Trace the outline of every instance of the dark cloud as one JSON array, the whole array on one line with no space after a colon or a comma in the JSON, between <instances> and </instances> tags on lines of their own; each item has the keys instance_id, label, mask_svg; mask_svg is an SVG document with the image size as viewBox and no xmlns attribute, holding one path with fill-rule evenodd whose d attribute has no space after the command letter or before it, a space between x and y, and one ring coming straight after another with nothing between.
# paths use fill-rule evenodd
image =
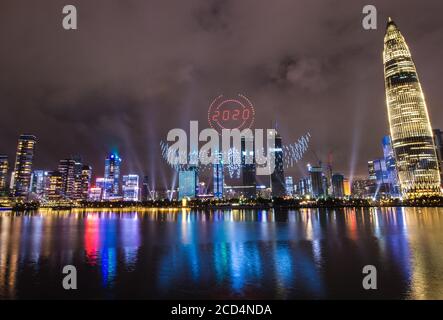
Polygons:
<instances>
[{"instance_id":1,"label":"dark cloud","mask_svg":"<svg viewBox=\"0 0 443 320\"><path fill-rule=\"evenodd\" d=\"M78 154L92 164L97 174L102 174L104 158L109 151L118 149L124 160L124 170L150 174L160 185L170 182L170 174L160 157L159 142L172 127L188 128L189 120L200 120L201 125L206 124L206 112L211 101L220 94L245 93L255 105L257 127L269 127L271 120L277 120L286 143L294 142L300 135L310 132L312 137L311 149L325 162L329 152L333 152L334 170L349 174L362 175L366 174L366 160L381 156L380 140L388 131L381 57L385 22L388 15L393 16L406 37L414 56L426 96L434 128L443 126L443 112L440 107L443 96L439 72L442 68L441 19L442 3L438 1L373 1L379 11L379 30L366 32L361 26L363 1L332 1L254 0L222 1L218 0L164 1L121 0L71 1L79 10L79 31L64 31L61 26L63 2L54 0L42 1L7 0L0 2L0 85L1 127L0 152L13 156L18 135L29 131L39 137L35 165L40 168L54 168L60 158ZM317 161L313 152L308 152L301 167L308 161ZM300 175L299 169L293 168L288 174Z\"/></svg>"}]
</instances>

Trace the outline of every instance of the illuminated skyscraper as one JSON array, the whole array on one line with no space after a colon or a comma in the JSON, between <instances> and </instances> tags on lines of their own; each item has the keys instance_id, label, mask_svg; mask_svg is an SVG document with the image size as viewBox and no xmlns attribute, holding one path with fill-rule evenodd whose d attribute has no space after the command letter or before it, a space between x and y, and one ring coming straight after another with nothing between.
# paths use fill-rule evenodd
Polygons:
<instances>
[{"instance_id":1,"label":"illuminated skyscraper","mask_svg":"<svg viewBox=\"0 0 443 320\"><path fill-rule=\"evenodd\" d=\"M291 176L287 176L285 179L285 187L286 195L290 197L292 197L294 194L294 188L293 177Z\"/></svg>"},{"instance_id":2,"label":"illuminated skyscraper","mask_svg":"<svg viewBox=\"0 0 443 320\"><path fill-rule=\"evenodd\" d=\"M6 196L8 192L7 188L8 184L8 174L9 166L8 157L5 155L0 155L0 196Z\"/></svg>"},{"instance_id":3,"label":"illuminated skyscraper","mask_svg":"<svg viewBox=\"0 0 443 320\"><path fill-rule=\"evenodd\" d=\"M45 192L48 188L49 180L48 173L50 172L43 170L34 170L33 175L31 191L36 194L39 198L43 198L45 196Z\"/></svg>"},{"instance_id":4,"label":"illuminated skyscraper","mask_svg":"<svg viewBox=\"0 0 443 320\"><path fill-rule=\"evenodd\" d=\"M425 195L440 195L440 178L438 164L433 140L433 136L426 104L415 66L409 48L395 23L389 18L385 35L383 56L386 94L386 98L392 142L401 191L406 197L413 197Z\"/></svg>"},{"instance_id":5,"label":"illuminated skyscraper","mask_svg":"<svg viewBox=\"0 0 443 320\"><path fill-rule=\"evenodd\" d=\"M217 161L213 166L213 193L215 198L219 199L223 198L224 176L224 172L222 155L221 153L217 153Z\"/></svg>"},{"instance_id":6,"label":"illuminated skyscraper","mask_svg":"<svg viewBox=\"0 0 443 320\"><path fill-rule=\"evenodd\" d=\"M64 191L63 174L58 171L48 172L48 188L45 193L46 193L47 200L51 202L57 202L61 201L64 197L65 192Z\"/></svg>"},{"instance_id":7,"label":"illuminated skyscraper","mask_svg":"<svg viewBox=\"0 0 443 320\"><path fill-rule=\"evenodd\" d=\"M323 181L323 170L321 166L314 166L308 165L308 169L310 177L310 183L312 196L315 198L323 197L325 195L323 187L324 186Z\"/></svg>"},{"instance_id":8,"label":"illuminated skyscraper","mask_svg":"<svg viewBox=\"0 0 443 320\"><path fill-rule=\"evenodd\" d=\"M58 171L61 176L61 192L64 197L71 199L75 199L75 175L76 161L72 159L64 159L59 161Z\"/></svg>"},{"instance_id":9,"label":"illuminated skyscraper","mask_svg":"<svg viewBox=\"0 0 443 320\"><path fill-rule=\"evenodd\" d=\"M123 184L122 188L123 192L123 201L138 201L139 199L139 176L134 174L130 174L128 175L124 175L123 178Z\"/></svg>"},{"instance_id":10,"label":"illuminated skyscraper","mask_svg":"<svg viewBox=\"0 0 443 320\"><path fill-rule=\"evenodd\" d=\"M254 143L254 139L249 137L241 137L241 172L243 184L243 193L246 198L256 198L256 165L254 153L255 146Z\"/></svg>"},{"instance_id":11,"label":"illuminated skyscraper","mask_svg":"<svg viewBox=\"0 0 443 320\"><path fill-rule=\"evenodd\" d=\"M333 174L331 179L332 183L333 196L336 198L343 198L345 194L344 189L344 177L342 174L336 173L337 174Z\"/></svg>"},{"instance_id":12,"label":"illuminated skyscraper","mask_svg":"<svg viewBox=\"0 0 443 320\"><path fill-rule=\"evenodd\" d=\"M141 201L147 201L151 198L150 195L149 178L148 176L144 176L143 179L141 193Z\"/></svg>"},{"instance_id":13,"label":"illuminated skyscraper","mask_svg":"<svg viewBox=\"0 0 443 320\"><path fill-rule=\"evenodd\" d=\"M284 167L283 160L282 139L279 133L275 130L275 139L274 137L275 144L273 152L274 153L275 165L274 171L270 175L271 182L272 196L275 197L284 197L286 192L285 188Z\"/></svg>"},{"instance_id":14,"label":"illuminated skyscraper","mask_svg":"<svg viewBox=\"0 0 443 320\"><path fill-rule=\"evenodd\" d=\"M88 193L91 186L92 173L92 169L91 166L87 165L83 165L81 170L80 185L80 195L79 199L80 199L84 201L88 200Z\"/></svg>"},{"instance_id":15,"label":"illuminated skyscraper","mask_svg":"<svg viewBox=\"0 0 443 320\"><path fill-rule=\"evenodd\" d=\"M104 192L104 198L107 199L121 195L120 194L120 168L122 159L115 153L112 153L106 158L105 163L105 176L104 174L105 181L112 181L112 185L105 185Z\"/></svg>"},{"instance_id":16,"label":"illuminated skyscraper","mask_svg":"<svg viewBox=\"0 0 443 320\"><path fill-rule=\"evenodd\" d=\"M36 141L36 137L32 135L20 135L17 148L15 165L14 167L12 191L13 196L22 199L26 198L30 190L31 184L32 168L33 162L34 152Z\"/></svg>"},{"instance_id":17,"label":"illuminated skyscraper","mask_svg":"<svg viewBox=\"0 0 443 320\"><path fill-rule=\"evenodd\" d=\"M394 153L392 147L391 139L389 135L383 137L382 141L384 158L387 174L387 180L389 184L389 192L391 196L399 196L399 190L398 175L395 160Z\"/></svg>"},{"instance_id":18,"label":"illuminated skyscraper","mask_svg":"<svg viewBox=\"0 0 443 320\"><path fill-rule=\"evenodd\" d=\"M196 196L198 180L197 168L191 167L190 169L186 170L180 170L179 173L179 200L183 199L184 198L195 198Z\"/></svg>"}]
</instances>

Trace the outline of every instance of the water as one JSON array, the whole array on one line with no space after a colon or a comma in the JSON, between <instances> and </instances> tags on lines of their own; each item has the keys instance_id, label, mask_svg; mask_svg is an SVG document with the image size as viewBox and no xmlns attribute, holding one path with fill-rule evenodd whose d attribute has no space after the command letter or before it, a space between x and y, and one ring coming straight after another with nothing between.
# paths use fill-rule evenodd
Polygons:
<instances>
[{"instance_id":1,"label":"water","mask_svg":"<svg viewBox=\"0 0 443 320\"><path fill-rule=\"evenodd\" d=\"M228 210L207 212L166 209L155 209L132 211L82 211L64 212L42 211L26 214L0 212L0 299L54 298L66 299L300 299L443 299L443 208L394 208L389 209L357 209L281 211ZM378 290L367 291L362 288L362 267L369 264L377 267ZM76 265L78 276L78 290L63 290L62 285L64 265Z\"/></svg>"}]
</instances>

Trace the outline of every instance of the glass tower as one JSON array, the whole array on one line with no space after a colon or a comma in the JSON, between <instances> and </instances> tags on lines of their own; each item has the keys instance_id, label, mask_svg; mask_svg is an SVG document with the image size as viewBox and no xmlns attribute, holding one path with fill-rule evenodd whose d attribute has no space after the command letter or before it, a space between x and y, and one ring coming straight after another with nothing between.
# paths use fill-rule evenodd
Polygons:
<instances>
[{"instance_id":1,"label":"glass tower","mask_svg":"<svg viewBox=\"0 0 443 320\"><path fill-rule=\"evenodd\" d=\"M440 180L438 164L433 140L433 136L426 104L415 66L409 49L402 34L394 22L389 18L385 35L383 55L386 97L392 143L402 195L410 198L426 195L440 195Z\"/></svg>"},{"instance_id":2,"label":"glass tower","mask_svg":"<svg viewBox=\"0 0 443 320\"><path fill-rule=\"evenodd\" d=\"M110 185L109 184L105 185L104 190L104 198L107 199L120 195L120 169L122 160L116 153L112 153L106 158L105 163L105 173L104 177L106 182L112 181Z\"/></svg>"}]
</instances>

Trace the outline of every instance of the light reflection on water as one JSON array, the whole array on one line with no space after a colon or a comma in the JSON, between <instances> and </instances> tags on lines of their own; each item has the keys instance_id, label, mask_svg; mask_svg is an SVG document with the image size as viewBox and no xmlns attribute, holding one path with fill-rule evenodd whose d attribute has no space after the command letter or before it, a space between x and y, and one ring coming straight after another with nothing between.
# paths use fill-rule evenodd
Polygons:
<instances>
[{"instance_id":1,"label":"light reflection on water","mask_svg":"<svg viewBox=\"0 0 443 320\"><path fill-rule=\"evenodd\" d=\"M146 298L150 299L173 298L211 298L215 299L242 298L256 299L343 298L443 299L443 209L431 208L393 208L389 209L351 209L329 210L306 209L298 211L231 210L201 211L158 209L127 211L61 212L43 211L27 214L0 212L0 298ZM61 285L63 265L74 264L78 269L79 290L66 292ZM378 270L379 290L366 292L362 287L362 267L367 264L375 265Z\"/></svg>"}]
</instances>

